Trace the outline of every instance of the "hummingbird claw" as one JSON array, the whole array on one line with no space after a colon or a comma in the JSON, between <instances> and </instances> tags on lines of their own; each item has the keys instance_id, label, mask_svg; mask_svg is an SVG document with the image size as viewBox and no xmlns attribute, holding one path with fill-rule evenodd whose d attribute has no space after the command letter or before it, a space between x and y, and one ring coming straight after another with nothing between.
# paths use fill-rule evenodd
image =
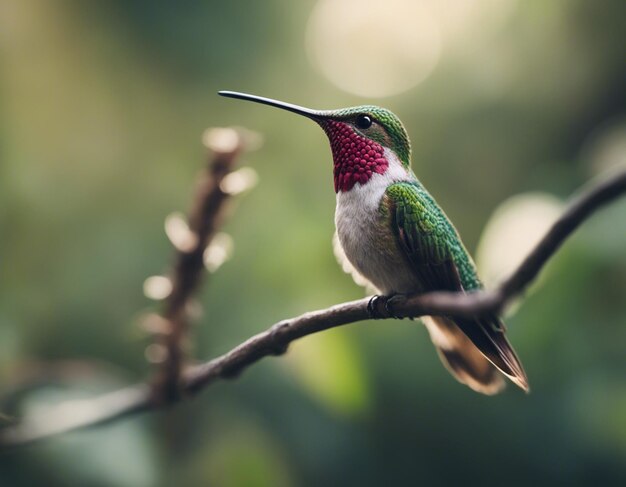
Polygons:
<instances>
[{"instance_id":1,"label":"hummingbird claw","mask_svg":"<svg viewBox=\"0 0 626 487\"><path fill-rule=\"evenodd\" d=\"M380 319L384 318L378 310L378 301L384 297L379 295L375 295L370 298L367 307L367 311L371 319Z\"/></svg>"},{"instance_id":2,"label":"hummingbird claw","mask_svg":"<svg viewBox=\"0 0 626 487\"><path fill-rule=\"evenodd\" d=\"M394 294L389 296L374 295L368 302L367 309L369 315L371 319L382 319L387 318L402 319L405 317L394 314L393 306L406 300L406 294ZM385 313L380 313L378 302L382 300Z\"/></svg>"},{"instance_id":3,"label":"hummingbird claw","mask_svg":"<svg viewBox=\"0 0 626 487\"><path fill-rule=\"evenodd\" d=\"M395 314L393 310L394 305L404 302L408 297L404 294L396 293L385 298L384 306L386 311L391 318L398 319L403 319L404 317Z\"/></svg>"}]
</instances>

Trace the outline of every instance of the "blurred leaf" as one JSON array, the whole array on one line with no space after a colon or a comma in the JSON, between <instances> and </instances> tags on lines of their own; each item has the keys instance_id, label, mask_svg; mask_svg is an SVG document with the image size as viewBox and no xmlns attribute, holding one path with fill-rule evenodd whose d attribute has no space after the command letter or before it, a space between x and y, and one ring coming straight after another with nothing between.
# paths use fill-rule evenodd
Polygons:
<instances>
[{"instance_id":1,"label":"blurred leaf","mask_svg":"<svg viewBox=\"0 0 626 487\"><path fill-rule=\"evenodd\" d=\"M590 371L581 378L573 389L570 405L570 410L577 428L586 436L585 441L599 451L606 449L615 449L622 457L626 456L626 395L626 387L618 377L605 375L600 371Z\"/></svg>"},{"instance_id":2,"label":"blurred leaf","mask_svg":"<svg viewBox=\"0 0 626 487\"><path fill-rule=\"evenodd\" d=\"M189 485L195 485L199 483L224 487L284 487L295 485L291 479L290 469L283 455L270 434L259 429L257 425L244 420L216 437L212 438L207 448L198 450L185 476L190 479Z\"/></svg>"},{"instance_id":3,"label":"blurred leaf","mask_svg":"<svg viewBox=\"0 0 626 487\"><path fill-rule=\"evenodd\" d=\"M494 285L508 276L518 267L562 213L564 206L558 199L551 195L542 193L526 193L513 196L501 203L493 213L482 234L476 254L476 261L482 277L487 285Z\"/></svg>"},{"instance_id":4,"label":"blurred leaf","mask_svg":"<svg viewBox=\"0 0 626 487\"><path fill-rule=\"evenodd\" d=\"M338 329L311 336L294 344L286 357L285 366L292 372L303 387L317 400L333 412L350 416L360 416L370 408L370 395L368 381L360 355L360 350L343 330Z\"/></svg>"},{"instance_id":5,"label":"blurred leaf","mask_svg":"<svg viewBox=\"0 0 626 487\"><path fill-rule=\"evenodd\" d=\"M72 433L51 439L27 453L26 458L35 463L39 469L48 472L46 483L50 485L86 485L116 487L152 487L158 477L156 452L154 446L154 440L147 429L145 418L134 418L91 430ZM46 408L57 403L74 399L82 399L109 389L110 384L106 384L106 388L98 389L96 379L91 379L88 386L90 390L90 394L85 394L84 384L77 384L75 389L68 387L59 388L50 386L30 392L24 397L21 415L39 414ZM33 472L28 470L19 474L17 478L32 479Z\"/></svg>"}]
</instances>

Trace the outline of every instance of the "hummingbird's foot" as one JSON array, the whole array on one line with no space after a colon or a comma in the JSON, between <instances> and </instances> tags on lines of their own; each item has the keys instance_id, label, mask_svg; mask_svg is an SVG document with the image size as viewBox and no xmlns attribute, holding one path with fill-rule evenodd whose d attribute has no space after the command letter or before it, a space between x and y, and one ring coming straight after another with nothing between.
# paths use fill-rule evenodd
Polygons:
<instances>
[{"instance_id":1,"label":"hummingbird's foot","mask_svg":"<svg viewBox=\"0 0 626 487\"><path fill-rule=\"evenodd\" d=\"M401 304L405 302L407 298L406 294L397 293L386 297L384 304L385 310L391 318L398 319L402 319L405 317L396 314L393 310L394 306L398 304Z\"/></svg>"},{"instance_id":2,"label":"hummingbird's foot","mask_svg":"<svg viewBox=\"0 0 626 487\"><path fill-rule=\"evenodd\" d=\"M378 311L378 301L385 298L379 295L375 295L370 298L367 307L367 311L371 319L381 319L385 317Z\"/></svg>"},{"instance_id":3,"label":"hummingbird's foot","mask_svg":"<svg viewBox=\"0 0 626 487\"><path fill-rule=\"evenodd\" d=\"M368 301L367 310L371 319L382 319L387 318L401 319L405 318L394 313L393 308L396 305L402 303L407 300L407 295L398 293L387 296L375 295ZM382 301L385 313L382 313L379 309L379 301Z\"/></svg>"}]
</instances>

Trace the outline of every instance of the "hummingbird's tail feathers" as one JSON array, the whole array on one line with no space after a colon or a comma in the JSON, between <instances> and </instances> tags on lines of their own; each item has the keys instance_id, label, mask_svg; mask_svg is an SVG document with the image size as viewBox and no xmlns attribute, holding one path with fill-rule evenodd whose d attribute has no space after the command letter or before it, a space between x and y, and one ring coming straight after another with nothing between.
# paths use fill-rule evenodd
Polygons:
<instances>
[{"instance_id":1,"label":"hummingbird's tail feathers","mask_svg":"<svg viewBox=\"0 0 626 487\"><path fill-rule=\"evenodd\" d=\"M468 319L455 319L455 323L489 361L494 365L515 384L527 393L530 390L527 377L522 365L516 353L508 341L504 333L505 329L504 325L498 317L495 316L489 319L474 320Z\"/></svg>"},{"instance_id":2,"label":"hummingbird's tail feathers","mask_svg":"<svg viewBox=\"0 0 626 487\"><path fill-rule=\"evenodd\" d=\"M428 316L421 318L425 325L444 365L453 376L460 382L468 386L475 391L488 395L493 395L502 391L505 386L505 382L499 371L471 341L452 320L444 317L432 317Z\"/></svg>"}]
</instances>

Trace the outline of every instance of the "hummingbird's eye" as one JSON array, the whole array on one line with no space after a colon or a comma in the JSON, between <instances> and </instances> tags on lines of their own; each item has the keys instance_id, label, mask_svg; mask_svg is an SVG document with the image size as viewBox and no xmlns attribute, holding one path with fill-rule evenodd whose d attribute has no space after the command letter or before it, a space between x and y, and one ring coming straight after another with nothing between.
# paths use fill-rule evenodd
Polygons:
<instances>
[{"instance_id":1,"label":"hummingbird's eye","mask_svg":"<svg viewBox=\"0 0 626 487\"><path fill-rule=\"evenodd\" d=\"M367 115L361 114L363 115L359 115L356 119L356 126L361 129L365 129L369 128L372 124L372 119Z\"/></svg>"}]
</instances>

